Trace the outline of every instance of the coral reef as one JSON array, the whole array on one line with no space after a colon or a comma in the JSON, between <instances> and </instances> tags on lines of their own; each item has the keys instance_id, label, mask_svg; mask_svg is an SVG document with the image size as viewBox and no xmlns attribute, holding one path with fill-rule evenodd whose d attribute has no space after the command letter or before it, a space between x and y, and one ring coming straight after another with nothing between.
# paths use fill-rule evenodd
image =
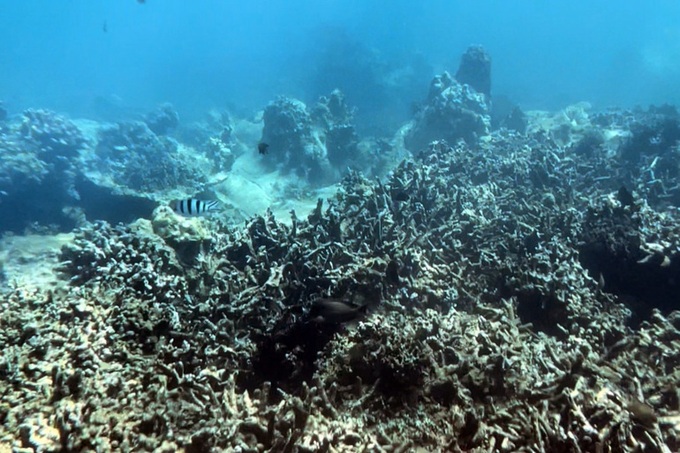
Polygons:
<instances>
[{"instance_id":1,"label":"coral reef","mask_svg":"<svg viewBox=\"0 0 680 453\"><path fill-rule=\"evenodd\" d=\"M678 156L680 152L680 117L674 108L667 106L657 107L651 106L648 110L624 111L614 110L592 114L584 125L580 134L595 142L594 146L611 157L615 157L611 164L614 169L613 174L620 178L620 183L635 191L640 199L644 199L654 209L660 211L680 206L680 186L676 181L680 171Z\"/></svg>"},{"instance_id":2,"label":"coral reef","mask_svg":"<svg viewBox=\"0 0 680 453\"><path fill-rule=\"evenodd\" d=\"M0 441L12 447L56 450L281 451L677 451L680 447L680 401L675 387L680 367L676 350L680 341L677 299L662 300L647 284L648 280L670 296L678 280L679 213L653 197L648 165L639 168L622 155L621 124L631 124L628 112L587 113L584 108L572 108L559 115L535 115L526 136L503 128L474 143L435 141L395 168L384 181L371 180L352 170L334 199L321 201L305 220L292 213L287 224L267 212L238 228L202 218L184 219L158 207L151 219L114 227L102 221L81 227L60 255L61 286L49 290L8 287L0 299L1 376L7 387L0 394ZM282 134L272 148L304 138L316 120L297 102L282 99L271 113ZM367 305L368 314L353 325L318 322L311 309L320 297ZM665 185L671 174L655 174Z\"/></svg>"},{"instance_id":3,"label":"coral reef","mask_svg":"<svg viewBox=\"0 0 680 453\"><path fill-rule=\"evenodd\" d=\"M525 112L499 96L491 109L491 62L483 48L474 45L464 54L455 79L447 73L434 77L424 107L392 139L358 139L354 112L337 89L310 107L295 99L280 97L248 121L215 111L204 122L179 126L179 114L167 103L140 120L107 124L73 121L49 111L31 110L5 120L0 104L0 202L9 215L0 220L1 231L27 229L75 229L69 234L6 236L0 244L0 451L183 451L188 452L517 451L680 452L680 298L680 118L675 107L595 111L585 102L555 112ZM256 204L250 193L282 192L293 198L339 179L331 198L320 198L307 216L287 207L285 220L266 207L240 225L222 216L185 218L174 213L165 201L198 194ZM360 45L350 53L375 97L400 76ZM238 178L248 172L300 176L261 186ZM346 319L318 314L324 304L353 311ZM325 62L342 69L348 58ZM338 48L352 50L342 39Z\"/></svg>"},{"instance_id":4,"label":"coral reef","mask_svg":"<svg viewBox=\"0 0 680 453\"><path fill-rule=\"evenodd\" d=\"M641 202L627 204L619 191L619 196L606 199L598 206L594 206L587 211L586 225L579 250L582 262L592 275L600 277L604 291L620 295L633 310L634 316L628 321L634 326L649 318L654 308L660 309L665 313L680 307L677 295L680 278L680 228L676 223L677 208L669 215L657 213Z\"/></svg>"},{"instance_id":5,"label":"coral reef","mask_svg":"<svg viewBox=\"0 0 680 453\"><path fill-rule=\"evenodd\" d=\"M674 106L666 106L658 107L652 106L646 111L637 111L631 121L629 125L632 135L622 148L622 157L629 160L635 160L638 156L652 153L662 153L669 148L673 147L680 138L680 115Z\"/></svg>"},{"instance_id":6,"label":"coral reef","mask_svg":"<svg viewBox=\"0 0 680 453\"><path fill-rule=\"evenodd\" d=\"M86 219L107 219L113 221L131 221L141 216L149 218L156 203L192 194L206 181L213 167L209 159L167 137L156 135L144 122L125 122L101 127L99 123L84 121L75 122L49 111L29 109L20 116L9 121L0 133L0 195L4 209L10 209L13 215L0 218L0 231L46 230L69 231Z\"/></svg>"},{"instance_id":7,"label":"coral reef","mask_svg":"<svg viewBox=\"0 0 680 453\"><path fill-rule=\"evenodd\" d=\"M460 83L446 72L435 77L431 83L429 93L425 104L416 115L411 128L404 139L405 145L410 151L416 151L426 147L432 140L445 140L451 143L456 143L460 138L470 144L476 143L479 137L488 134L491 125L490 110L486 97L469 86Z\"/></svg>"}]
</instances>

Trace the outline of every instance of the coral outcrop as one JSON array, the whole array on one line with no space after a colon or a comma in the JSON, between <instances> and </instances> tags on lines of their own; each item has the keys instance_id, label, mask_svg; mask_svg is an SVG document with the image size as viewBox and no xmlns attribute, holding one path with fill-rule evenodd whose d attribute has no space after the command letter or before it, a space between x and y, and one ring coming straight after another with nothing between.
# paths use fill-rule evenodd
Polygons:
<instances>
[{"instance_id":1,"label":"coral outcrop","mask_svg":"<svg viewBox=\"0 0 680 453\"><path fill-rule=\"evenodd\" d=\"M462 139L470 145L476 143L480 137L488 134L491 127L491 58L482 46L471 46L462 56L455 78L445 71L432 80L427 98L419 108L404 139L405 146L413 152L423 149L432 141L443 140L453 144ZM511 128L523 132L526 127L521 116L522 111L513 111L501 117L508 120Z\"/></svg>"},{"instance_id":2,"label":"coral outcrop","mask_svg":"<svg viewBox=\"0 0 680 453\"><path fill-rule=\"evenodd\" d=\"M357 156L358 137L355 130L354 121L354 110L347 105L344 95L338 90L334 90L330 95L321 97L311 113L315 121L324 131L325 137L324 141L329 161L335 168L342 168L350 164Z\"/></svg>"},{"instance_id":3,"label":"coral outcrop","mask_svg":"<svg viewBox=\"0 0 680 453\"><path fill-rule=\"evenodd\" d=\"M179 124L179 115L172 105L168 103L164 103L158 107L153 111L146 115L144 121L153 132L158 135L167 135L172 130L176 128Z\"/></svg>"},{"instance_id":4,"label":"coral outcrop","mask_svg":"<svg viewBox=\"0 0 680 453\"><path fill-rule=\"evenodd\" d=\"M528 126L528 119L526 114L520 107L505 96L499 95L501 96L494 96L492 100L491 119L491 125L494 130L502 127L525 134Z\"/></svg>"},{"instance_id":5,"label":"coral outcrop","mask_svg":"<svg viewBox=\"0 0 680 453\"><path fill-rule=\"evenodd\" d=\"M263 119L264 123L262 141L269 145L268 152L272 155L271 159L281 164L286 168L309 172L311 171L310 165L316 166L318 171L324 166L328 166L326 153L320 139L313 129L313 123L306 106L303 102L290 98L280 97L267 106L264 112Z\"/></svg>"},{"instance_id":6,"label":"coral outcrop","mask_svg":"<svg viewBox=\"0 0 680 453\"><path fill-rule=\"evenodd\" d=\"M226 123L220 132L207 138L205 145L206 153L208 157L214 164L215 168L219 171L227 171L231 169L234 163L236 155L235 156L236 141L234 134L233 127L230 123Z\"/></svg>"},{"instance_id":7,"label":"coral outcrop","mask_svg":"<svg viewBox=\"0 0 680 453\"><path fill-rule=\"evenodd\" d=\"M452 144L462 139L469 144L476 143L480 136L488 134L490 127L490 120L489 106L484 95L457 81L446 72L433 79L426 102L414 119L411 127L404 139L405 146L412 151L417 151L427 146L433 140L445 140Z\"/></svg>"},{"instance_id":8,"label":"coral outcrop","mask_svg":"<svg viewBox=\"0 0 680 453\"><path fill-rule=\"evenodd\" d=\"M221 172L227 172L231 170L236 159L242 155L252 153L260 136L262 126L251 119L238 119L230 112L216 109L212 109L203 119L181 127L175 134L180 142L192 147L196 151L203 152L210 161L214 170Z\"/></svg>"},{"instance_id":9,"label":"coral outcrop","mask_svg":"<svg viewBox=\"0 0 680 453\"><path fill-rule=\"evenodd\" d=\"M68 231L87 219L105 219L113 221L131 221L140 217L150 217L152 210L159 203L193 194L205 183L214 166L208 157L199 154L170 138L157 135L143 122L125 122L104 126L88 121L74 121L50 111L30 109L6 123L0 132L0 198L5 208L14 214L0 218L0 231L20 232L26 229Z\"/></svg>"},{"instance_id":10,"label":"coral outcrop","mask_svg":"<svg viewBox=\"0 0 680 453\"><path fill-rule=\"evenodd\" d=\"M182 152L182 147L176 141L164 136L158 136L143 122L130 121L115 124L101 130L94 160L89 164L94 173L99 173L112 181L111 189L120 188L124 191L131 190L140 193L149 193L172 190L186 186L196 187L206 180L205 167L192 153Z\"/></svg>"},{"instance_id":11,"label":"coral outcrop","mask_svg":"<svg viewBox=\"0 0 680 453\"><path fill-rule=\"evenodd\" d=\"M80 153L88 144L83 134L72 121L51 111L28 109L16 121L10 122L1 130L2 138L0 142L0 190L3 209L12 214L0 217L0 231L13 231L18 232L37 224L42 228L55 228L69 229L74 227L77 221L76 216L64 211L67 207L77 205L79 196L74 187L77 163Z\"/></svg>"},{"instance_id":12,"label":"coral outcrop","mask_svg":"<svg viewBox=\"0 0 680 453\"><path fill-rule=\"evenodd\" d=\"M346 105L343 94L336 90L327 97L322 97L314 108L310 111L304 103L295 99L281 97L268 105L264 112L264 126L262 134L262 141L268 144L269 159L275 162L284 170L295 173L314 184L330 183L337 179L339 169L352 160L356 153L358 139L353 126L353 111Z\"/></svg>"},{"instance_id":13,"label":"coral outcrop","mask_svg":"<svg viewBox=\"0 0 680 453\"><path fill-rule=\"evenodd\" d=\"M491 57L481 45L475 45L469 47L461 57L460 64L455 76L456 80L463 84L467 84L473 88L478 92L490 97L491 93Z\"/></svg>"},{"instance_id":14,"label":"coral outcrop","mask_svg":"<svg viewBox=\"0 0 680 453\"><path fill-rule=\"evenodd\" d=\"M18 131L25 143L29 144L38 153L38 157L52 165L76 157L84 143L85 139L77 127L69 120L52 112L45 110L27 109L22 116L22 121Z\"/></svg>"}]
</instances>

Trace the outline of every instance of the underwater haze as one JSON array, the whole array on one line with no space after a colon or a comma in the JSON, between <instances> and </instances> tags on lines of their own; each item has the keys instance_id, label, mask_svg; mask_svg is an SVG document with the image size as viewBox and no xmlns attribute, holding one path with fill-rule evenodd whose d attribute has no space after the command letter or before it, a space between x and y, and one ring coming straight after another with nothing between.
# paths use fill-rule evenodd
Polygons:
<instances>
[{"instance_id":1,"label":"underwater haze","mask_svg":"<svg viewBox=\"0 0 680 453\"><path fill-rule=\"evenodd\" d=\"M0 12L0 453L9 452L500 452L680 452L680 58L680 1L606 1L132 0L4 0Z\"/></svg>"},{"instance_id":2,"label":"underwater haze","mask_svg":"<svg viewBox=\"0 0 680 453\"><path fill-rule=\"evenodd\" d=\"M172 102L184 118L199 118L208 108L228 106L243 111L257 111L276 95L285 94L309 101L338 87L346 94L349 105L357 106L360 123L373 123L392 126L408 117L411 104L424 96L431 76L446 69L454 73L461 53L471 44L482 44L493 57L493 93L505 95L526 109L560 108L583 99L599 107L677 103L680 97L680 3L673 1L590 2L458 1L265 1L245 2L210 0L191 2L180 0L115 0L26 1L2 3L0 23L0 97L14 113L36 105L78 116L93 116L111 108L147 110L161 102Z\"/></svg>"}]
</instances>

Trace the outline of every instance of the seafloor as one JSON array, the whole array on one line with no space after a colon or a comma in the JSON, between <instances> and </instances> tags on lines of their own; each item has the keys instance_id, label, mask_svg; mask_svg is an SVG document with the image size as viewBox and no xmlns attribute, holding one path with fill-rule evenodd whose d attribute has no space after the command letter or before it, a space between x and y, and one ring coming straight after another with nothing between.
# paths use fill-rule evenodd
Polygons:
<instances>
[{"instance_id":1,"label":"seafloor","mask_svg":"<svg viewBox=\"0 0 680 453\"><path fill-rule=\"evenodd\" d=\"M62 188L72 208L59 207L57 225L20 209L13 219L37 217L22 234L10 218L0 252L3 288L0 303L0 451L54 451L425 452L436 451L667 452L680 450L680 281L680 118L673 107L595 112L580 104L557 113L531 112L522 131L501 127L456 142L436 140L409 153L394 144L372 157L384 172L347 172L332 198L316 201L323 193L287 181L306 175L280 176L281 165L259 180L255 158L266 160L254 148L222 169L214 167L231 152L217 143L220 154L182 160L191 148L129 125L112 126L114 135L93 122L71 122L44 111L30 111L5 123L2 136L3 216L22 206L10 199L17 190L33 205ZM166 180L198 180L226 205L224 216L183 218L164 206L149 209L147 218L127 221L124 215L146 209L144 194L157 193L141 144L157 154L171 146L172 160L156 162ZM367 314L349 323L332 323L309 315L315 299L330 297L368 306ZM245 143L257 133L230 120ZM174 195L192 195L174 186L151 204ZM210 168L210 176L196 176L197 168ZM76 127L84 137L69 143ZM132 160L121 166L116 153ZM73 222L74 231L56 234Z\"/></svg>"}]
</instances>

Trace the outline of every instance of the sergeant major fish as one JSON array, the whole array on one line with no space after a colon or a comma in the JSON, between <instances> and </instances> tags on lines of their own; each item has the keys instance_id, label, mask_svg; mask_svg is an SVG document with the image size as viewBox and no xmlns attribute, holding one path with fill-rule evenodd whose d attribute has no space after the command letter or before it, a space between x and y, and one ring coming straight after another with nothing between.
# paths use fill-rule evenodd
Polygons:
<instances>
[{"instance_id":1,"label":"sergeant major fish","mask_svg":"<svg viewBox=\"0 0 680 453\"><path fill-rule=\"evenodd\" d=\"M210 200L208 201L191 198L179 200L175 203L174 209L176 213L186 216L199 216L208 214L208 213L220 210L220 203L216 200Z\"/></svg>"}]
</instances>

